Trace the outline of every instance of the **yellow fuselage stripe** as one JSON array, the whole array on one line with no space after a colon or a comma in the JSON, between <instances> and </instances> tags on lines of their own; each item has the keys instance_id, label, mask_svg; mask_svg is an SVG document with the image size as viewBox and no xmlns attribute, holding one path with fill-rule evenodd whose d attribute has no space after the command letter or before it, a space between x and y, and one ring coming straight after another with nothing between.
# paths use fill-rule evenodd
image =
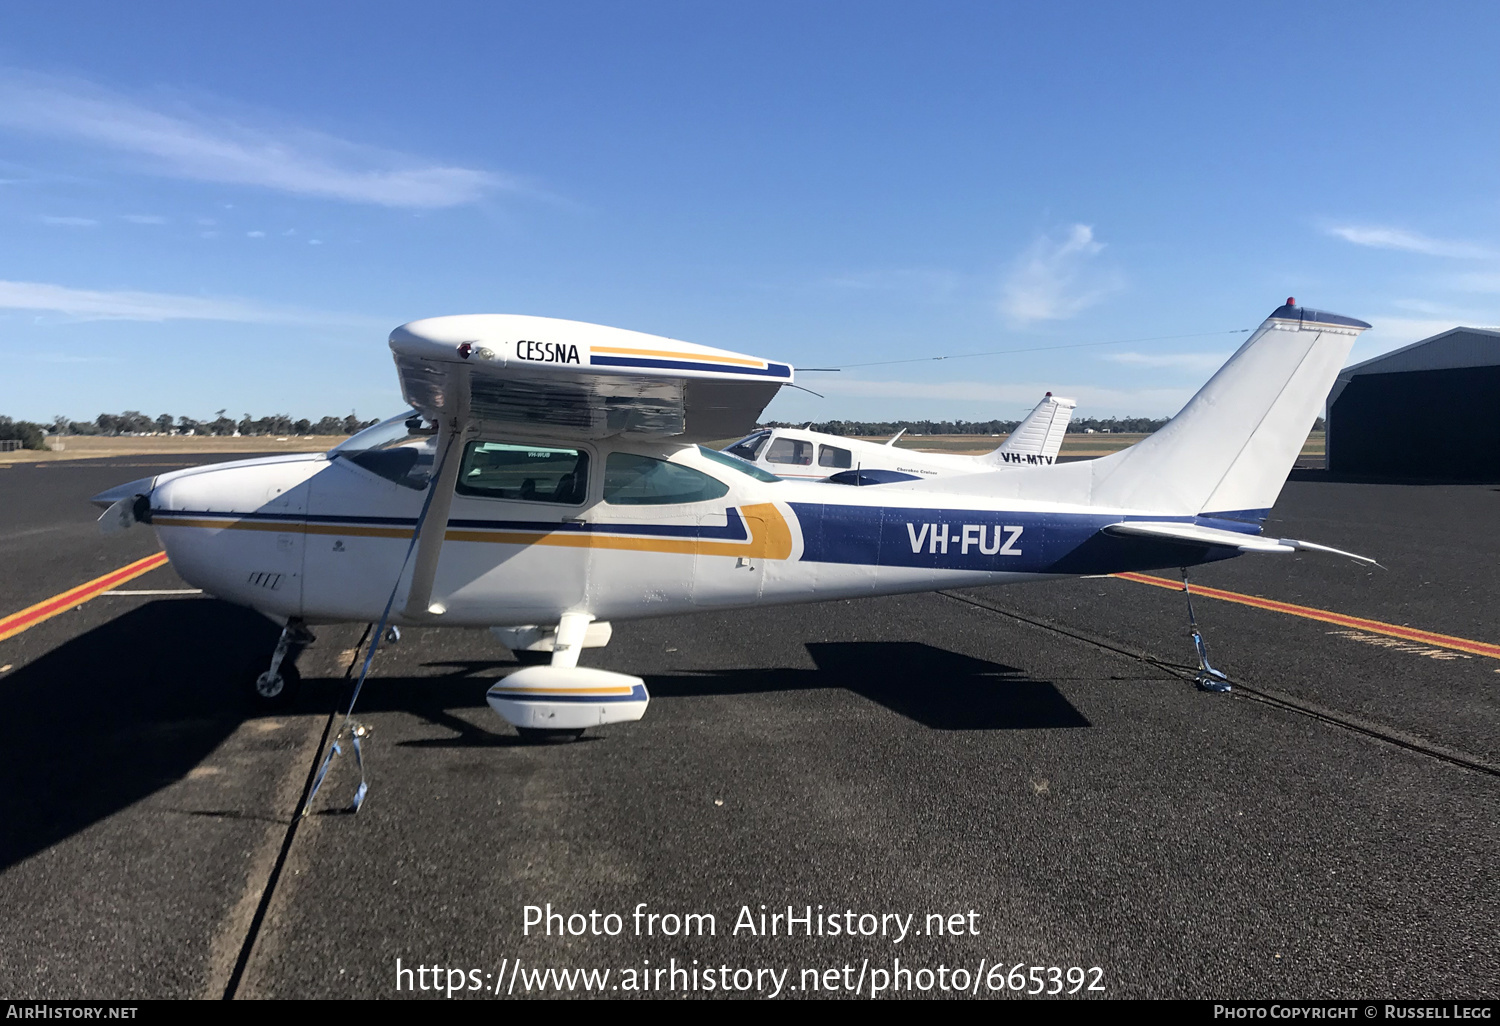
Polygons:
<instances>
[{"instance_id":1,"label":"yellow fuselage stripe","mask_svg":"<svg viewBox=\"0 0 1500 1026\"><path fill-rule=\"evenodd\" d=\"M791 531L785 519L772 503L745 506L740 511L751 532L747 542L727 542L695 538L680 539L568 532L449 529L445 533L445 541L471 542L684 554L743 556L777 560L789 559L792 549ZM153 526L256 531L402 539L411 539L412 528L396 528L182 517L159 513L153 517ZM592 525L608 531L608 523Z\"/></svg>"}]
</instances>

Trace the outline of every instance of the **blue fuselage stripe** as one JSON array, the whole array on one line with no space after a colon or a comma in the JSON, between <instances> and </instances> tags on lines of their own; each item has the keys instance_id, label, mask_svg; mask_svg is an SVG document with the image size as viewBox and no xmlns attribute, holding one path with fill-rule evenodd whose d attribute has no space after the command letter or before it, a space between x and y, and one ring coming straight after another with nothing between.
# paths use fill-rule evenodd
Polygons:
<instances>
[{"instance_id":1,"label":"blue fuselage stripe","mask_svg":"<svg viewBox=\"0 0 1500 1026\"><path fill-rule=\"evenodd\" d=\"M1191 564L1226 558L1239 554L1233 547L1188 544L1105 534L1101 528L1127 519L1190 522L1253 535L1256 529L1240 522L1188 517L1125 517L1118 514L1093 514L878 507L791 503L803 536L803 561L948 570L1061 574L1093 574Z\"/></svg>"},{"instance_id":2,"label":"blue fuselage stripe","mask_svg":"<svg viewBox=\"0 0 1500 1026\"><path fill-rule=\"evenodd\" d=\"M787 379L791 376L789 366L771 363L765 368L756 368L713 363L713 364L685 361L592 355L590 361L592 365L688 370L747 375Z\"/></svg>"},{"instance_id":3,"label":"blue fuselage stripe","mask_svg":"<svg viewBox=\"0 0 1500 1026\"><path fill-rule=\"evenodd\" d=\"M677 524L621 523L605 521L590 523L571 522L449 519L449 529L488 530L511 532L566 533L698 538L726 541L748 541L749 533L737 508L731 507L724 511L726 524L716 525L689 522ZM222 519L226 521L246 520L272 523L346 525L353 527L379 526L412 528L416 523L415 517L372 517L268 513L259 511L243 512L201 511L156 509L153 516Z\"/></svg>"}]
</instances>

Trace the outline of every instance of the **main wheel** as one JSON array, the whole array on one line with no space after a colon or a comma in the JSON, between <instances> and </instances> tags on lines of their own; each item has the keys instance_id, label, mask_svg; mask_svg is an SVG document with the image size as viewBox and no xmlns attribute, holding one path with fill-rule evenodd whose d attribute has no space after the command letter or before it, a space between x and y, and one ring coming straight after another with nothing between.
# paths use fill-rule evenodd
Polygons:
<instances>
[{"instance_id":1,"label":"main wheel","mask_svg":"<svg viewBox=\"0 0 1500 1026\"><path fill-rule=\"evenodd\" d=\"M534 744L554 744L571 742L582 736L585 728L560 729L542 728L516 727L518 733L523 741Z\"/></svg>"},{"instance_id":2,"label":"main wheel","mask_svg":"<svg viewBox=\"0 0 1500 1026\"><path fill-rule=\"evenodd\" d=\"M512 655L520 665L541 665L550 663L553 653L549 651L538 651L522 649L512 651Z\"/></svg>"},{"instance_id":3,"label":"main wheel","mask_svg":"<svg viewBox=\"0 0 1500 1026\"><path fill-rule=\"evenodd\" d=\"M289 659L283 661L276 674L272 675L269 671L263 671L252 681L251 694L254 703L259 707L265 709L281 709L291 705L300 685L300 674L295 665Z\"/></svg>"}]
</instances>

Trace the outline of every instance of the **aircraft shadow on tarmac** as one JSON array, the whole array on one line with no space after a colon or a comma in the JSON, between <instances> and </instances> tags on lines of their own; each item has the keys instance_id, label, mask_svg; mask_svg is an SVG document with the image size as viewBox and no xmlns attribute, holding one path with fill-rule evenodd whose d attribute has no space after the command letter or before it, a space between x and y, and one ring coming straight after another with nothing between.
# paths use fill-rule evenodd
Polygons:
<instances>
[{"instance_id":1,"label":"aircraft shadow on tarmac","mask_svg":"<svg viewBox=\"0 0 1500 1026\"><path fill-rule=\"evenodd\" d=\"M131 611L56 648L0 680L0 846L0 870L49 846L186 776L252 714L246 697L243 674L267 656L279 632L275 625L255 612L211 600L157 601Z\"/></svg>"},{"instance_id":2,"label":"aircraft shadow on tarmac","mask_svg":"<svg viewBox=\"0 0 1500 1026\"><path fill-rule=\"evenodd\" d=\"M1088 727L1089 723L1050 682L1035 680L1016 668L914 642L855 642L851 643L810 643L805 646L817 668L740 669L645 675L647 687L654 699L844 688L930 728L942 730L1002 730ZM469 695L460 704L472 703L476 679L485 680L513 665L502 661L454 661L426 664L452 668ZM473 726L441 713L442 703L452 707L450 696L428 692L420 701L422 715L452 727L466 736L474 734ZM411 742L420 745L445 746L456 741Z\"/></svg>"},{"instance_id":3,"label":"aircraft shadow on tarmac","mask_svg":"<svg viewBox=\"0 0 1500 1026\"><path fill-rule=\"evenodd\" d=\"M930 728L940 730L1005 730L1085 727L1091 725L1050 682L1032 679L1019 669L915 642L849 642L841 643L809 643L806 647L818 669L734 670L645 678L653 697L685 697L708 694L730 694L836 688L849 690Z\"/></svg>"},{"instance_id":4,"label":"aircraft shadow on tarmac","mask_svg":"<svg viewBox=\"0 0 1500 1026\"><path fill-rule=\"evenodd\" d=\"M59 646L0 681L0 871L184 778L246 721L265 716L251 705L246 684L264 665L279 633L274 623L251 611L214 600L152 601ZM989 730L1087 727L1089 723L1050 682L1034 680L1015 668L912 642L808 644L816 669L742 669L646 676L648 687L656 698L690 700L696 696L844 688L935 730ZM511 747L522 742L498 721L492 731L473 725L449 710L483 705L485 684L516 663L489 660L430 664L452 670L436 676L370 679L359 704L365 712L401 710L454 730L455 738L402 743L415 746ZM306 679L295 713L326 713L342 709L350 697L348 679Z\"/></svg>"}]
</instances>

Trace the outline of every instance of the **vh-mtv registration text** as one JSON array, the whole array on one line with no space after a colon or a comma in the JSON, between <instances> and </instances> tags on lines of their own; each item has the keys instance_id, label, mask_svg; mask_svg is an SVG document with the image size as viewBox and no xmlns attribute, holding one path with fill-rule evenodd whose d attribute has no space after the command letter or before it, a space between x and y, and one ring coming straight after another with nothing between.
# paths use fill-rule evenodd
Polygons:
<instances>
[{"instance_id":1,"label":"vh-mtv registration text","mask_svg":"<svg viewBox=\"0 0 1500 1026\"><path fill-rule=\"evenodd\" d=\"M763 904L756 907L741 905L736 915L724 918L730 936L887 937L894 943L900 943L910 934L933 936L979 936L979 913L971 909L965 912L899 913L877 913L826 909L822 904L771 908ZM555 911L551 904L523 906L523 934L527 936L619 936L628 929L636 937L719 936L720 917L713 913L655 912L644 901L627 915L590 909L587 913Z\"/></svg>"}]
</instances>

